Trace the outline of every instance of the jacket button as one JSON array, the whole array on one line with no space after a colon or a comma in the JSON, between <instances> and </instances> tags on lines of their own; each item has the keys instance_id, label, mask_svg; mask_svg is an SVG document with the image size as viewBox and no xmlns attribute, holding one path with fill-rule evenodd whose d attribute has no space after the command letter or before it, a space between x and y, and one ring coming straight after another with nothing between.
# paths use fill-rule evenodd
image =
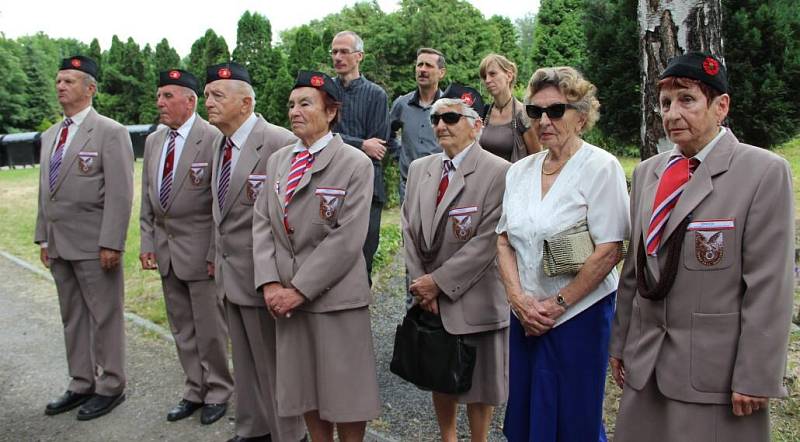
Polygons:
<instances>
[{"instance_id":1,"label":"jacket button","mask_svg":"<svg viewBox=\"0 0 800 442\"><path fill-rule=\"evenodd\" d=\"M168 238L170 239L174 239L173 235L172 234L168 234Z\"/></svg>"},{"instance_id":2,"label":"jacket button","mask_svg":"<svg viewBox=\"0 0 800 442\"><path fill-rule=\"evenodd\" d=\"M227 253L223 253L223 255L222 255L224 259L227 259L228 255Z\"/></svg>"},{"instance_id":3,"label":"jacket button","mask_svg":"<svg viewBox=\"0 0 800 442\"><path fill-rule=\"evenodd\" d=\"M293 234L295 231L296 230L292 227L290 227L288 231L289 234Z\"/></svg>"},{"instance_id":4,"label":"jacket button","mask_svg":"<svg viewBox=\"0 0 800 442\"><path fill-rule=\"evenodd\" d=\"M664 331L668 330L666 325L662 323L663 324L659 324L659 328L660 328Z\"/></svg>"}]
</instances>

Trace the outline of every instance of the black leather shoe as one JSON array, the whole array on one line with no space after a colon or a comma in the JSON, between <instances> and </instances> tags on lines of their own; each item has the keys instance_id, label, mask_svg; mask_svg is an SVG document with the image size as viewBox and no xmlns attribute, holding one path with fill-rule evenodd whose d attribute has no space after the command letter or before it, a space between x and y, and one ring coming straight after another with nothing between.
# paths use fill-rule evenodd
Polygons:
<instances>
[{"instance_id":1,"label":"black leather shoe","mask_svg":"<svg viewBox=\"0 0 800 442\"><path fill-rule=\"evenodd\" d=\"M123 393L113 396L105 396L97 394L93 395L79 410L77 417L77 419L82 421L89 420L102 416L108 413L125 400L125 394Z\"/></svg>"},{"instance_id":2,"label":"black leather shoe","mask_svg":"<svg viewBox=\"0 0 800 442\"><path fill-rule=\"evenodd\" d=\"M227 408L227 403L222 403L220 404L207 404L203 405L201 416L201 423L205 425L211 424L215 422L225 415Z\"/></svg>"},{"instance_id":3,"label":"black leather shoe","mask_svg":"<svg viewBox=\"0 0 800 442\"><path fill-rule=\"evenodd\" d=\"M195 411L203 406L203 404L194 402L184 399L182 399L177 405L168 412L167 416L167 420L171 422L183 419L193 414Z\"/></svg>"},{"instance_id":4,"label":"black leather shoe","mask_svg":"<svg viewBox=\"0 0 800 442\"><path fill-rule=\"evenodd\" d=\"M228 442L270 442L272 441L270 433L266 435L255 437L244 437L237 435L227 441Z\"/></svg>"},{"instance_id":5,"label":"black leather shoe","mask_svg":"<svg viewBox=\"0 0 800 442\"><path fill-rule=\"evenodd\" d=\"M92 397L92 393L86 394L76 393L71 391L67 391L56 399L47 404L45 411L45 415L56 415L70 410L84 403Z\"/></svg>"}]
</instances>

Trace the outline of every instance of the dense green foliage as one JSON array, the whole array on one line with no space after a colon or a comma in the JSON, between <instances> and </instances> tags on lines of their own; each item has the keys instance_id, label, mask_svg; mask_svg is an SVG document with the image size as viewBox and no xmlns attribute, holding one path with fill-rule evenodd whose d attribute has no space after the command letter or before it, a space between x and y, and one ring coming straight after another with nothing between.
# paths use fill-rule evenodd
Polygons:
<instances>
[{"instance_id":1,"label":"dense green foliage","mask_svg":"<svg viewBox=\"0 0 800 442\"><path fill-rule=\"evenodd\" d=\"M245 11L238 23L237 39L231 53L227 42L211 28L198 38L183 60L164 38L153 48L114 37L110 48L102 51L96 38L87 45L72 39L52 39L42 33L10 40L0 35L0 133L42 130L60 117L53 82L61 58L80 52L95 58L100 64L99 89L95 105L101 112L126 124L156 122L155 87L158 72L173 67L188 69L203 82L207 66L232 59L247 66L255 83L257 111L276 124L286 125L286 99L298 69L316 69L332 73L329 46L335 33L349 28L364 37L365 55L361 69L365 76L385 88L391 99L415 88L413 69L416 49L425 46L443 50L447 60L447 74L443 82L459 81L485 91L478 78L478 65L485 54L496 51L517 62L520 74L515 93L521 97L532 72L541 66L566 65L576 66L597 86L602 108L598 127L586 136L617 153L631 153L639 143L640 102L637 0L541 0L539 11L513 21L501 16L486 17L465 0L400 0L398 10L385 14L375 1L362 1L323 18L283 32L277 42L267 16ZM726 60L729 65L732 103L730 123L744 141L770 147L798 133L800 102L792 96L790 86L800 84L800 7L796 0L723 0ZM205 112L201 95L198 109L202 116Z\"/></svg>"}]
</instances>

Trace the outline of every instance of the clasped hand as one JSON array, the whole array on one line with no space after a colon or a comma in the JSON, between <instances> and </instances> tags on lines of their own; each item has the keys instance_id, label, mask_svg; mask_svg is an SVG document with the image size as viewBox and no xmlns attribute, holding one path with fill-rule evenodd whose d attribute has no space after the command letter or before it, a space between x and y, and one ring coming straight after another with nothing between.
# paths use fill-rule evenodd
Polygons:
<instances>
[{"instance_id":1,"label":"clasped hand","mask_svg":"<svg viewBox=\"0 0 800 442\"><path fill-rule=\"evenodd\" d=\"M540 336L546 333L555 325L556 321L565 311L563 307L557 304L554 296L538 302L534 297L527 294L522 294L510 298L510 304L525 331L526 336Z\"/></svg>"},{"instance_id":2,"label":"clasped hand","mask_svg":"<svg viewBox=\"0 0 800 442\"><path fill-rule=\"evenodd\" d=\"M263 295L265 302L267 308L275 318L283 317L290 318L293 310L304 303L306 299L296 288L285 288L276 282L263 286Z\"/></svg>"},{"instance_id":3,"label":"clasped hand","mask_svg":"<svg viewBox=\"0 0 800 442\"><path fill-rule=\"evenodd\" d=\"M409 291L413 294L417 302L422 309L438 315L439 313L437 297L442 292L430 274L426 274L412 281L409 287Z\"/></svg>"}]
</instances>

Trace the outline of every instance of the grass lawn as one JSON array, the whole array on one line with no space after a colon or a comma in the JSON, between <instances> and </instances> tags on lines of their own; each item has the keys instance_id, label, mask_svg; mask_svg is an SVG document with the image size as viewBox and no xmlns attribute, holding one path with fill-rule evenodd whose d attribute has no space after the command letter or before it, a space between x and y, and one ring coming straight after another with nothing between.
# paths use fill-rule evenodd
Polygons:
<instances>
[{"instance_id":1,"label":"grass lawn","mask_svg":"<svg viewBox=\"0 0 800 442\"><path fill-rule=\"evenodd\" d=\"M0 171L0 217L3 221L0 225L0 249L36 265L41 265L39 259L39 246L33 243L37 208L39 167ZM138 216L139 218L142 161L138 160L135 165L134 184L134 202L128 231L126 251L124 255L126 294L125 305L127 310L165 326L167 322L160 281L156 271L142 271L138 259L140 238Z\"/></svg>"}]
</instances>

